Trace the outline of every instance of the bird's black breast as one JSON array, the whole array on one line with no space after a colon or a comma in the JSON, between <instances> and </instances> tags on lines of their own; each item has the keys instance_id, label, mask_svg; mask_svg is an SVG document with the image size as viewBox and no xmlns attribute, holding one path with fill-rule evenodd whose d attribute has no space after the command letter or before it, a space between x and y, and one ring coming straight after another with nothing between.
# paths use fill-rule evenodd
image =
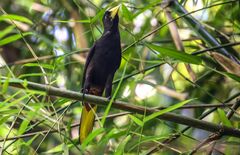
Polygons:
<instances>
[{"instance_id":1,"label":"bird's black breast","mask_svg":"<svg viewBox=\"0 0 240 155\"><path fill-rule=\"evenodd\" d=\"M115 72L119 67L121 59L121 52L120 39L119 34L110 34L105 36L103 35L95 44L95 49L94 54L89 64L87 74L91 74L91 82L95 85L100 85L104 86L109 75L110 74L115 73Z\"/></svg>"}]
</instances>

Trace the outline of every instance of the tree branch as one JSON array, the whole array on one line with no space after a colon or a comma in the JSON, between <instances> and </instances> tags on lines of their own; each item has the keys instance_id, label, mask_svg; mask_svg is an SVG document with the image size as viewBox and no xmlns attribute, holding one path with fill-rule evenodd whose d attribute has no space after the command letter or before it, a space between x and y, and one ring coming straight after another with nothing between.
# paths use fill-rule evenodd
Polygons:
<instances>
[{"instance_id":1,"label":"tree branch","mask_svg":"<svg viewBox=\"0 0 240 155\"><path fill-rule=\"evenodd\" d=\"M222 125L218 125L205 121L203 121L176 114L170 113L165 113L157 117L160 119L173 122L176 123L186 125L197 128L212 132L216 132L220 130L222 130L223 135L226 135L240 138L240 130ZM30 89L34 90L43 91L47 93L47 95L60 97L81 101L83 100L83 94L81 93L76 92L68 90L63 90L52 86L34 83L35 82L27 82L27 86L23 86L23 80L9 79L9 84L10 86L19 88L24 89ZM140 106L133 105L129 103L120 101L115 101L112 105L113 108L119 109L135 113L141 114L145 114L149 115L158 111L158 110L152 108L148 108ZM107 106L109 100L106 98L89 95L85 94L87 95L84 95L84 101L90 102L91 104L95 104L103 106ZM0 80L3 81L5 80Z\"/></svg>"},{"instance_id":2,"label":"tree branch","mask_svg":"<svg viewBox=\"0 0 240 155\"><path fill-rule=\"evenodd\" d=\"M32 132L17 136L6 138L6 141L11 140L16 140L22 138L26 138L34 136L38 134L44 134L48 132L51 133L53 133L67 129L63 127L59 129L54 129L50 131L48 130ZM180 109L186 109L197 108L201 108L218 107L223 108L227 106L232 106L233 104L234 103L230 103L228 104L223 105L221 104L207 104L189 105L185 105L179 108ZM107 115L107 119L113 119L113 118L129 114L133 113L131 112L124 112L120 113L112 114L108 116ZM81 124L79 123L75 123L71 125L71 128L77 127ZM167 108L168 107L161 107L156 109L160 109L159 110ZM97 118L100 119L102 119L102 116L101 116ZM0 139L0 143L1 142L5 139ZM61 109L60 109L61 111L65 109L66 108ZM56 112L52 113L55 114L55 113ZM94 120L97 121L97 119Z\"/></svg>"}]
</instances>

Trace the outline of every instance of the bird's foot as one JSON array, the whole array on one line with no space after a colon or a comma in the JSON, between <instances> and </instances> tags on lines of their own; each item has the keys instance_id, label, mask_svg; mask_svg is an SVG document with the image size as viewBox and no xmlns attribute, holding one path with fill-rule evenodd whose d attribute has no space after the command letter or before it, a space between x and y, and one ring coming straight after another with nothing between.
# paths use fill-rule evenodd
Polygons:
<instances>
[{"instance_id":1,"label":"bird's foot","mask_svg":"<svg viewBox=\"0 0 240 155\"><path fill-rule=\"evenodd\" d=\"M109 101L113 100L114 103L116 100L115 98L112 98L112 96L108 96L107 99Z\"/></svg>"},{"instance_id":2,"label":"bird's foot","mask_svg":"<svg viewBox=\"0 0 240 155\"><path fill-rule=\"evenodd\" d=\"M84 88L82 88L81 91L83 94L86 94L90 91L88 89Z\"/></svg>"},{"instance_id":3,"label":"bird's foot","mask_svg":"<svg viewBox=\"0 0 240 155\"><path fill-rule=\"evenodd\" d=\"M112 96L108 96L107 99L109 102L112 98Z\"/></svg>"}]
</instances>

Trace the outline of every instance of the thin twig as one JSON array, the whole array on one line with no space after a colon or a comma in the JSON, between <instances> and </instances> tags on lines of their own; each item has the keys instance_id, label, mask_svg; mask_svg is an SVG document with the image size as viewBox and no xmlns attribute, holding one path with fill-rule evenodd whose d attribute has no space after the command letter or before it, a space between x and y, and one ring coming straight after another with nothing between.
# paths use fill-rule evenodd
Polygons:
<instances>
[{"instance_id":1,"label":"thin twig","mask_svg":"<svg viewBox=\"0 0 240 155\"><path fill-rule=\"evenodd\" d=\"M205 52L211 51L222 48L232 46L240 45L240 42L233 42L235 43L230 43L219 45L221 46L216 46L212 47L197 51L192 53L192 55L196 55L201 54Z\"/></svg>"}]
</instances>

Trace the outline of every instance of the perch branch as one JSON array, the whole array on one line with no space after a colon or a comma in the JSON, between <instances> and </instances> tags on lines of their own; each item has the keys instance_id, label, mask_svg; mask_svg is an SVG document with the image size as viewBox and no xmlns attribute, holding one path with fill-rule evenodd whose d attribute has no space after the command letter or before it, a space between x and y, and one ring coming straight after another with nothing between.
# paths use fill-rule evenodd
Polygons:
<instances>
[{"instance_id":1,"label":"perch branch","mask_svg":"<svg viewBox=\"0 0 240 155\"><path fill-rule=\"evenodd\" d=\"M197 128L212 132L216 132L220 130L223 130L222 135L226 135L240 138L240 130L222 125L217 125L209 122L183 116L177 114L169 113L165 113L157 117L160 119L173 122L176 123L186 125ZM27 82L27 86L22 85L23 81L21 80L15 80L10 79L9 85L13 87L15 87L23 89L30 89L35 90L42 91L46 92L47 95L61 97L70 99L75 100L82 101L83 97L83 94L81 93L76 92L68 90L63 90L52 86L40 84L32 82ZM121 101L115 101L112 105L112 107L118 109L127 111L140 114L144 114L146 112L147 115L154 113L159 111L156 109L133 105L129 103ZM107 98L99 97L91 95L84 95L84 100L93 104L95 104L103 106L107 106L107 105L109 101Z\"/></svg>"}]
</instances>

